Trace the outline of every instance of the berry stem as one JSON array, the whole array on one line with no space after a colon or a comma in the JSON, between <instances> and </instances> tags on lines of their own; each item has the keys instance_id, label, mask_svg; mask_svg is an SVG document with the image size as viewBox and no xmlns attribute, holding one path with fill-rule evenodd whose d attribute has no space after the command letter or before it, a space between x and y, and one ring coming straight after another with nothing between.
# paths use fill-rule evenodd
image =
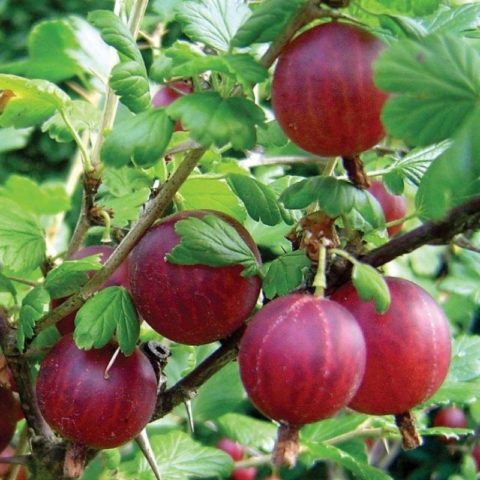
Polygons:
<instances>
[{"instance_id":1,"label":"berry stem","mask_svg":"<svg viewBox=\"0 0 480 480\"><path fill-rule=\"evenodd\" d=\"M324 297L325 291L327 285L326 280L326 269L327 255L327 251L326 247L322 241L319 242L318 262L317 271L314 278L313 283L315 290L314 295L317 297Z\"/></svg>"},{"instance_id":2,"label":"berry stem","mask_svg":"<svg viewBox=\"0 0 480 480\"><path fill-rule=\"evenodd\" d=\"M402 445L405 450L413 449L421 445L422 440L416 429L415 418L410 410L406 412L401 414L395 415L395 422L399 430L402 437Z\"/></svg>"},{"instance_id":3,"label":"berry stem","mask_svg":"<svg viewBox=\"0 0 480 480\"><path fill-rule=\"evenodd\" d=\"M370 186L370 182L368 177L364 169L363 163L359 155L355 155L353 156L348 156L342 157L344 167L347 173L349 179L357 188L364 189L368 189Z\"/></svg>"},{"instance_id":4,"label":"berry stem","mask_svg":"<svg viewBox=\"0 0 480 480\"><path fill-rule=\"evenodd\" d=\"M77 443L73 442L68 444L65 457L64 466L64 476L67 478L80 478L85 470L85 466L87 457L88 447L82 444Z\"/></svg>"},{"instance_id":5,"label":"berry stem","mask_svg":"<svg viewBox=\"0 0 480 480\"><path fill-rule=\"evenodd\" d=\"M275 467L279 467L283 465L290 467L293 467L296 463L299 451L299 428L286 423L281 423L278 429L276 443L273 450L272 457L272 463Z\"/></svg>"}]
</instances>

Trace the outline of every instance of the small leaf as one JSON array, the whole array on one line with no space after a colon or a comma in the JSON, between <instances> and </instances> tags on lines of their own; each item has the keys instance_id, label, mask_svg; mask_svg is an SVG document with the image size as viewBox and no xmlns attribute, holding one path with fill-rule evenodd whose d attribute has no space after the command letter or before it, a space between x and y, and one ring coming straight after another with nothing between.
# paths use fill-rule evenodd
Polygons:
<instances>
[{"instance_id":1,"label":"small leaf","mask_svg":"<svg viewBox=\"0 0 480 480\"><path fill-rule=\"evenodd\" d=\"M205 209L219 211L223 212L241 222L245 221L246 215L245 210L238 198L232 191L224 180L219 179L209 178L204 175L200 177L191 177L184 182L179 190L182 208L186 210L191 209Z\"/></svg>"},{"instance_id":2,"label":"small leaf","mask_svg":"<svg viewBox=\"0 0 480 480\"><path fill-rule=\"evenodd\" d=\"M128 292L122 287L113 286L101 290L92 298L85 303L76 314L75 321L74 339L78 347L83 349L100 348L107 344L116 330L120 348L123 353L127 355L133 353L139 332L139 319Z\"/></svg>"},{"instance_id":3,"label":"small leaf","mask_svg":"<svg viewBox=\"0 0 480 480\"><path fill-rule=\"evenodd\" d=\"M178 221L175 225L175 231L181 237L181 241L167 256L168 261L178 264L187 265L203 264L213 267L226 266L240 264L244 266L243 276L252 276L257 274L260 268L256 258L252 251L234 228L216 215L206 215L202 218L192 217Z\"/></svg>"},{"instance_id":4,"label":"small leaf","mask_svg":"<svg viewBox=\"0 0 480 480\"><path fill-rule=\"evenodd\" d=\"M289 22L306 3L307 0L265 0L256 8L250 18L240 26L233 39L232 45L236 47L247 47L254 43L264 43L274 40Z\"/></svg>"},{"instance_id":5,"label":"small leaf","mask_svg":"<svg viewBox=\"0 0 480 480\"><path fill-rule=\"evenodd\" d=\"M70 200L62 184L38 185L29 177L17 175L11 175L0 189L0 197L8 198L13 201L20 207L28 211L38 215L53 215L70 209Z\"/></svg>"},{"instance_id":6,"label":"small leaf","mask_svg":"<svg viewBox=\"0 0 480 480\"><path fill-rule=\"evenodd\" d=\"M325 213L332 218L347 214L354 209L361 210L367 206L370 211L370 217L372 220L376 210L368 193L353 186L350 182L337 179L333 177L318 176L308 178L293 184L284 191L280 197L286 208L293 209L301 209L305 208L312 203L318 202L320 209Z\"/></svg>"},{"instance_id":7,"label":"small leaf","mask_svg":"<svg viewBox=\"0 0 480 480\"><path fill-rule=\"evenodd\" d=\"M33 337L35 324L37 320L41 318L47 311L50 300L48 292L43 286L37 286L28 293L23 300L18 322L17 337L17 345L19 350L23 352L25 345L25 340Z\"/></svg>"},{"instance_id":8,"label":"small leaf","mask_svg":"<svg viewBox=\"0 0 480 480\"><path fill-rule=\"evenodd\" d=\"M143 187L133 192L117 197L109 195L105 195L99 200L98 204L103 207L112 211L112 225L121 228L126 227L129 223L129 222L137 220L142 212L141 208L147 201L150 195L150 189L146 187Z\"/></svg>"},{"instance_id":9,"label":"small leaf","mask_svg":"<svg viewBox=\"0 0 480 480\"><path fill-rule=\"evenodd\" d=\"M100 113L97 107L86 101L80 100L67 101L63 109L64 113L70 121L77 133L81 133L85 131L95 131L99 128ZM73 137L69 127L65 123L64 119L60 113L56 112L53 116L48 119L42 126L42 131L48 133L51 138L58 142L64 142L73 141Z\"/></svg>"},{"instance_id":10,"label":"small leaf","mask_svg":"<svg viewBox=\"0 0 480 480\"><path fill-rule=\"evenodd\" d=\"M365 301L374 300L376 309L378 313L385 313L389 308L391 299L389 289L383 277L376 269L369 265L358 262L354 264L352 274L352 281L361 299Z\"/></svg>"},{"instance_id":11,"label":"small leaf","mask_svg":"<svg viewBox=\"0 0 480 480\"><path fill-rule=\"evenodd\" d=\"M100 30L102 37L106 43L117 49L120 55L120 63L113 68L110 79L110 86L121 99L122 103L135 113L145 111L150 105L150 94L146 68L142 56L134 38L128 28L117 15L110 11L102 10L98 10L91 12L88 16L88 20L96 27Z\"/></svg>"},{"instance_id":12,"label":"small leaf","mask_svg":"<svg viewBox=\"0 0 480 480\"><path fill-rule=\"evenodd\" d=\"M0 90L10 90L14 95L8 102L4 110L0 115L0 125L5 127L12 126L16 128L23 128L37 125L41 123L51 116L57 109L61 110L69 99L68 95L54 84L44 80L31 80L12 75L4 74L0 74Z\"/></svg>"},{"instance_id":13,"label":"small leaf","mask_svg":"<svg viewBox=\"0 0 480 480\"><path fill-rule=\"evenodd\" d=\"M424 19L426 25L430 32L442 32L459 33L477 29L480 25L480 4L473 3L460 6L440 9L432 15Z\"/></svg>"},{"instance_id":14,"label":"small leaf","mask_svg":"<svg viewBox=\"0 0 480 480\"><path fill-rule=\"evenodd\" d=\"M299 287L303 283L305 271L310 267L311 263L303 250L297 250L281 256L274 260L270 265L263 281L263 291L268 299L272 299L278 296L286 295Z\"/></svg>"},{"instance_id":15,"label":"small leaf","mask_svg":"<svg viewBox=\"0 0 480 480\"><path fill-rule=\"evenodd\" d=\"M319 443L310 449L309 456L316 459L323 460L329 460L349 470L360 480L391 480L391 477L386 473L381 470L371 466L365 461L352 455L341 449L333 446Z\"/></svg>"},{"instance_id":16,"label":"small leaf","mask_svg":"<svg viewBox=\"0 0 480 480\"><path fill-rule=\"evenodd\" d=\"M46 247L44 233L36 217L11 200L0 197L0 257L5 266L14 271L32 271L42 263L45 257L45 251Z\"/></svg>"},{"instance_id":17,"label":"small leaf","mask_svg":"<svg viewBox=\"0 0 480 480\"><path fill-rule=\"evenodd\" d=\"M376 63L375 76L378 86L384 90L397 93L387 101L381 117L390 133L412 145L426 145L450 138L467 120L477 106L477 100L480 93L480 57L475 49L462 39L450 34L434 34L419 40L402 40L394 44L381 55Z\"/></svg>"},{"instance_id":18,"label":"small leaf","mask_svg":"<svg viewBox=\"0 0 480 480\"><path fill-rule=\"evenodd\" d=\"M99 254L76 260L67 260L52 270L48 272L44 285L53 299L65 297L75 293L85 284L88 279L88 272L99 270L102 266Z\"/></svg>"},{"instance_id":19,"label":"small leaf","mask_svg":"<svg viewBox=\"0 0 480 480\"><path fill-rule=\"evenodd\" d=\"M16 302L17 300L17 296L16 290L12 281L7 277L0 272L0 292L3 292L10 293Z\"/></svg>"},{"instance_id":20,"label":"small leaf","mask_svg":"<svg viewBox=\"0 0 480 480\"><path fill-rule=\"evenodd\" d=\"M151 100L149 88L149 83L146 74L145 66L134 61L128 61L117 64L112 70L109 84L116 94L120 96L121 102L133 112L138 113L148 109L151 104Z\"/></svg>"},{"instance_id":21,"label":"small leaf","mask_svg":"<svg viewBox=\"0 0 480 480\"><path fill-rule=\"evenodd\" d=\"M198 1L185 1L180 4L177 10L177 19L184 25L183 30L191 39L210 46L220 51L228 52L231 40L240 26L250 14L248 7L240 0L202 0Z\"/></svg>"},{"instance_id":22,"label":"small leaf","mask_svg":"<svg viewBox=\"0 0 480 480\"><path fill-rule=\"evenodd\" d=\"M163 109L152 109L130 117L117 124L112 131L106 138L101 152L103 161L109 166L120 167L126 165L131 161L142 167L149 167L155 164L161 157L165 151L172 134L174 123L168 118Z\"/></svg>"},{"instance_id":23,"label":"small leaf","mask_svg":"<svg viewBox=\"0 0 480 480\"><path fill-rule=\"evenodd\" d=\"M274 226L278 224L283 220L284 216L282 209L277 200L276 196L270 188L254 178L244 175L232 173L228 175L228 182L237 196L241 199L245 206L249 215L255 220L260 221L269 226Z\"/></svg>"},{"instance_id":24,"label":"small leaf","mask_svg":"<svg viewBox=\"0 0 480 480\"><path fill-rule=\"evenodd\" d=\"M7 128L0 128L0 153L8 152L10 151L19 150L23 148L29 143L32 132L32 128L16 129L12 127Z\"/></svg>"},{"instance_id":25,"label":"small leaf","mask_svg":"<svg viewBox=\"0 0 480 480\"><path fill-rule=\"evenodd\" d=\"M167 433L151 436L151 442L162 480L176 480L201 479L209 477L220 478L227 478L233 470L233 462L230 456L224 452L214 447L206 447L195 441L186 433L178 431L172 431ZM135 478L141 480L149 480L154 478L150 468L143 455L138 454L134 460L120 465L120 472L128 478Z\"/></svg>"},{"instance_id":26,"label":"small leaf","mask_svg":"<svg viewBox=\"0 0 480 480\"><path fill-rule=\"evenodd\" d=\"M203 145L207 146L213 143L221 147L231 142L233 148L240 149L252 148L256 142L256 125L263 124L264 118L263 111L252 102L244 98L237 97L223 98L216 92L204 92L193 94L179 98L167 108L167 113L176 120L180 119L184 128L190 132L192 137Z\"/></svg>"},{"instance_id":27,"label":"small leaf","mask_svg":"<svg viewBox=\"0 0 480 480\"><path fill-rule=\"evenodd\" d=\"M357 430L369 417L366 415L358 413L350 413L347 415L342 415L335 418L322 420L322 421L307 425L301 430L301 440L308 445L321 443L331 439Z\"/></svg>"},{"instance_id":28,"label":"small leaf","mask_svg":"<svg viewBox=\"0 0 480 480\"><path fill-rule=\"evenodd\" d=\"M250 416L232 412L228 413L217 419L217 423L219 430L223 435L236 441L241 444L260 449L264 451L271 452L273 448L277 434L277 426L271 422L254 418Z\"/></svg>"}]
</instances>

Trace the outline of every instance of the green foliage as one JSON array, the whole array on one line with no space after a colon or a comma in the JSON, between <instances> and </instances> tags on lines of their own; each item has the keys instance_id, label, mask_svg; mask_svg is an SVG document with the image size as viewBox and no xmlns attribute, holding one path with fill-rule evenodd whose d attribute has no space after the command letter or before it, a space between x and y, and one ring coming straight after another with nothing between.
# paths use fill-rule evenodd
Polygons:
<instances>
[{"instance_id":1,"label":"green foliage","mask_svg":"<svg viewBox=\"0 0 480 480\"><path fill-rule=\"evenodd\" d=\"M216 476L226 477L232 470L233 463L230 457L225 453L215 448L203 446L190 438L187 434L178 431L174 431L165 434L152 436L151 441L162 479L167 480L186 480ZM134 460L121 466L120 471L128 477L134 476L140 480L151 480L155 478L142 454L137 454Z\"/></svg>"},{"instance_id":2,"label":"green foliage","mask_svg":"<svg viewBox=\"0 0 480 480\"><path fill-rule=\"evenodd\" d=\"M352 281L361 299L365 301L374 300L376 311L382 314L386 312L389 308L391 299L389 289L383 277L376 269L369 265L359 262L355 262L353 266L352 275Z\"/></svg>"},{"instance_id":3,"label":"green foliage","mask_svg":"<svg viewBox=\"0 0 480 480\"><path fill-rule=\"evenodd\" d=\"M129 294L124 288L113 286L102 290L82 306L76 315L74 337L77 346L84 349L101 348L109 342L115 331L120 349L125 355L129 355L134 351L140 331L138 315Z\"/></svg>"},{"instance_id":4,"label":"green foliage","mask_svg":"<svg viewBox=\"0 0 480 480\"><path fill-rule=\"evenodd\" d=\"M252 102L244 98L237 97L223 98L216 92L205 92L203 93L196 93L179 98L167 108L167 113L176 120L181 120L183 127L191 133L192 138L206 146L214 144L220 147L230 143L234 149L241 149L252 148L256 141L256 125L263 125L264 115L261 109Z\"/></svg>"},{"instance_id":5,"label":"green foliage","mask_svg":"<svg viewBox=\"0 0 480 480\"><path fill-rule=\"evenodd\" d=\"M225 52L229 50L231 40L240 26L250 14L249 10L243 2L239 0L203 0L199 1L186 1L181 3L177 10L177 18L183 25L183 30L192 40L200 42L220 51Z\"/></svg>"},{"instance_id":6,"label":"green foliage","mask_svg":"<svg viewBox=\"0 0 480 480\"><path fill-rule=\"evenodd\" d=\"M272 299L276 297L285 295L300 287L304 279L304 274L311 267L311 262L305 254L303 250L296 250L285 254L275 259L269 266L263 282L263 290L267 299Z\"/></svg>"},{"instance_id":7,"label":"green foliage","mask_svg":"<svg viewBox=\"0 0 480 480\"><path fill-rule=\"evenodd\" d=\"M261 267L252 251L233 226L215 215L206 215L202 218L192 217L178 221L175 225L175 231L181 237L181 241L167 256L167 260L173 263L187 265L203 264L213 267L229 266L239 264L244 267L242 276L250 276L258 274Z\"/></svg>"},{"instance_id":8,"label":"green foliage","mask_svg":"<svg viewBox=\"0 0 480 480\"><path fill-rule=\"evenodd\" d=\"M468 44L465 40L446 33L432 35L419 40L406 39L396 42L380 57L376 64L376 81L380 88L397 94L389 99L382 115L383 120L390 133L415 146L423 146L444 140L450 137L464 125L475 110L480 89L479 77L480 71L480 58L476 49Z\"/></svg>"}]
</instances>

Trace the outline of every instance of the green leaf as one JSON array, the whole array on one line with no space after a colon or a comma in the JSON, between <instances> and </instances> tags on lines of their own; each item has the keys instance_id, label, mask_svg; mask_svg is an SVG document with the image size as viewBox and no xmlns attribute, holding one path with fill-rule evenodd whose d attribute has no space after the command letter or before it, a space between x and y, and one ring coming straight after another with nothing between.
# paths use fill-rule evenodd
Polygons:
<instances>
[{"instance_id":1,"label":"green leaf","mask_svg":"<svg viewBox=\"0 0 480 480\"><path fill-rule=\"evenodd\" d=\"M177 10L177 18L183 25L183 31L193 40L210 46L217 50L225 52L229 50L230 42L241 24L245 21L250 14L248 7L240 0L202 0L198 1L185 1L180 4Z\"/></svg>"},{"instance_id":2,"label":"green leaf","mask_svg":"<svg viewBox=\"0 0 480 480\"><path fill-rule=\"evenodd\" d=\"M198 395L192 402L193 416L194 420L198 422L202 422L215 419L235 409L245 397L245 393L239 375L237 363L230 363L223 368L209 379L201 388Z\"/></svg>"},{"instance_id":3,"label":"green leaf","mask_svg":"<svg viewBox=\"0 0 480 480\"><path fill-rule=\"evenodd\" d=\"M255 220L260 221L269 226L274 226L278 224L284 219L285 215L281 206L278 202L275 194L268 186L253 178L245 175L232 173L228 175L227 179L229 184L237 196L241 199L245 206L249 215Z\"/></svg>"},{"instance_id":4,"label":"green leaf","mask_svg":"<svg viewBox=\"0 0 480 480\"><path fill-rule=\"evenodd\" d=\"M0 115L0 126L7 127L12 126L16 128L23 128L37 125L47 119L54 113L56 109L61 110L69 99L68 95L54 84L44 80L30 80L17 76L5 74L0 74L0 90L8 90L12 91L14 95L8 102L4 110Z\"/></svg>"},{"instance_id":5,"label":"green leaf","mask_svg":"<svg viewBox=\"0 0 480 480\"><path fill-rule=\"evenodd\" d=\"M206 447L195 441L188 435L179 431L174 431L164 434L151 436L151 442L162 480L188 480L200 478L214 477L225 478L230 474L233 468L233 462L229 455L219 449L211 447ZM139 453L134 460L120 465L120 471L128 478L135 478L139 480L154 480L154 476L144 456Z\"/></svg>"},{"instance_id":6,"label":"green leaf","mask_svg":"<svg viewBox=\"0 0 480 480\"><path fill-rule=\"evenodd\" d=\"M217 419L216 423L222 435L232 439L243 445L247 445L253 448L257 448L264 451L268 452L272 451L277 434L277 426L271 422L254 418L253 417L237 413L228 413Z\"/></svg>"},{"instance_id":7,"label":"green leaf","mask_svg":"<svg viewBox=\"0 0 480 480\"><path fill-rule=\"evenodd\" d=\"M175 225L175 231L181 237L181 241L167 256L167 260L173 263L184 265L204 264L213 267L226 266L240 264L245 266L241 276L252 276L257 274L261 267L252 251L239 234L234 227L215 215L206 215L202 218L192 217L178 221Z\"/></svg>"},{"instance_id":8,"label":"green leaf","mask_svg":"<svg viewBox=\"0 0 480 480\"><path fill-rule=\"evenodd\" d=\"M16 302L17 300L17 293L13 283L11 280L0 272L0 292L3 292L10 293Z\"/></svg>"},{"instance_id":9,"label":"green leaf","mask_svg":"<svg viewBox=\"0 0 480 480\"><path fill-rule=\"evenodd\" d=\"M376 309L377 312L383 314L389 309L391 299L389 289L383 277L376 269L369 265L357 262L353 266L352 277L352 281L361 299L365 301L374 300Z\"/></svg>"},{"instance_id":10,"label":"green leaf","mask_svg":"<svg viewBox=\"0 0 480 480\"><path fill-rule=\"evenodd\" d=\"M264 127L259 127L257 130L258 144L267 147L283 147L288 143L288 139L285 134L276 120L272 120L274 121L267 122Z\"/></svg>"},{"instance_id":11,"label":"green leaf","mask_svg":"<svg viewBox=\"0 0 480 480\"><path fill-rule=\"evenodd\" d=\"M13 271L32 271L40 265L45 259L45 251L46 247L44 233L36 217L24 209L17 203L5 198L0 197L0 257L4 265Z\"/></svg>"},{"instance_id":12,"label":"green leaf","mask_svg":"<svg viewBox=\"0 0 480 480\"><path fill-rule=\"evenodd\" d=\"M27 176L13 175L8 178L3 187L0 187L0 198L4 198L12 200L20 207L28 211L38 215L53 215L70 209L70 200L62 184L39 185Z\"/></svg>"},{"instance_id":13,"label":"green leaf","mask_svg":"<svg viewBox=\"0 0 480 480\"><path fill-rule=\"evenodd\" d=\"M382 54L376 63L375 72L376 82L380 88L397 94L389 99L384 108L382 118L389 132L413 145L426 145L444 140L452 136L466 121L475 109L480 92L480 57L477 51L463 40L450 34L435 34L420 40L402 40L394 44Z\"/></svg>"},{"instance_id":14,"label":"green leaf","mask_svg":"<svg viewBox=\"0 0 480 480\"><path fill-rule=\"evenodd\" d=\"M318 444L357 430L369 417L366 415L358 413L350 413L347 415L342 415L338 417L324 420L307 425L303 427L300 433L302 442L308 446L314 444Z\"/></svg>"},{"instance_id":15,"label":"green leaf","mask_svg":"<svg viewBox=\"0 0 480 480\"><path fill-rule=\"evenodd\" d=\"M243 149L252 148L256 142L256 125L263 124L264 118L263 111L252 102L244 98L237 97L223 98L216 92L205 92L193 94L179 98L167 108L167 113L176 120L181 119L182 124L186 130L190 131L192 137L203 145L207 146L213 143L220 147L230 143L237 149Z\"/></svg>"},{"instance_id":16,"label":"green leaf","mask_svg":"<svg viewBox=\"0 0 480 480\"><path fill-rule=\"evenodd\" d=\"M310 455L321 460L329 460L349 470L360 480L391 480L390 476L381 470L371 466L367 463L358 458L353 456L339 448L329 445L319 444L312 448L311 447Z\"/></svg>"},{"instance_id":17,"label":"green leaf","mask_svg":"<svg viewBox=\"0 0 480 480\"><path fill-rule=\"evenodd\" d=\"M76 314L75 323L74 339L78 347L83 349L100 348L107 344L116 330L118 340L121 351L126 355L132 354L139 334L139 319L132 301L127 291L123 287L113 286L101 290L92 298L85 303Z\"/></svg>"},{"instance_id":18,"label":"green leaf","mask_svg":"<svg viewBox=\"0 0 480 480\"><path fill-rule=\"evenodd\" d=\"M105 169L102 177L102 186L107 188L108 193L116 197L121 197L142 188L149 188L152 184L152 180L147 173L139 169L125 166L120 168L108 167Z\"/></svg>"},{"instance_id":19,"label":"green leaf","mask_svg":"<svg viewBox=\"0 0 480 480\"><path fill-rule=\"evenodd\" d=\"M413 149L404 156L396 160L389 168L391 170L388 174L384 175L382 179L392 193L400 196L404 190L404 181L407 180L414 185L418 186L426 171L435 159L445 152L451 145L451 141L445 141L438 144L431 145L427 147Z\"/></svg>"},{"instance_id":20,"label":"green leaf","mask_svg":"<svg viewBox=\"0 0 480 480\"><path fill-rule=\"evenodd\" d=\"M88 18L91 23L100 30L102 37L106 43L116 48L120 55L121 62L113 68L110 79L110 86L121 99L122 103L128 107L132 112L136 113L144 111L150 107L151 101L146 68L142 56L134 38L128 28L117 15L112 12L104 10L97 10L89 14Z\"/></svg>"},{"instance_id":21,"label":"green leaf","mask_svg":"<svg viewBox=\"0 0 480 480\"><path fill-rule=\"evenodd\" d=\"M100 112L97 107L86 101L82 100L74 100L67 102L64 106L63 111L73 126L77 133L81 133L85 131L93 132L99 128ZM42 126L42 132L48 132L50 137L58 142L65 142L72 141L73 137L70 129L66 124L62 115L57 111L54 115L47 120Z\"/></svg>"},{"instance_id":22,"label":"green leaf","mask_svg":"<svg viewBox=\"0 0 480 480\"><path fill-rule=\"evenodd\" d=\"M292 292L296 289L300 287L304 279L305 272L310 268L311 262L303 250L297 250L285 254L275 259L270 265L263 281L263 290L265 295L268 299L272 299L278 296L282 296Z\"/></svg>"},{"instance_id":23,"label":"green leaf","mask_svg":"<svg viewBox=\"0 0 480 480\"><path fill-rule=\"evenodd\" d=\"M415 200L418 213L422 220L436 220L441 218L452 208L480 194L480 139L478 133L478 125L480 121L480 108L476 109L470 120L454 139L452 146L435 160L423 177Z\"/></svg>"},{"instance_id":24,"label":"green leaf","mask_svg":"<svg viewBox=\"0 0 480 480\"><path fill-rule=\"evenodd\" d=\"M0 153L8 152L10 151L19 150L25 147L28 143L30 139L32 132L32 128L16 129L12 127L7 128L0 128Z\"/></svg>"},{"instance_id":25,"label":"green leaf","mask_svg":"<svg viewBox=\"0 0 480 480\"><path fill-rule=\"evenodd\" d=\"M299 11L307 2L307 0L265 0L256 8L250 17L238 30L233 38L232 45L236 47L246 47L254 43L263 43L273 41L283 31L286 26Z\"/></svg>"},{"instance_id":26,"label":"green leaf","mask_svg":"<svg viewBox=\"0 0 480 480\"><path fill-rule=\"evenodd\" d=\"M149 167L155 164L162 156L170 140L173 130L174 123L168 118L163 109L151 109L135 116L129 117L116 125L111 132L106 138L101 153L103 161L109 166L120 167L126 165L131 161L142 167Z\"/></svg>"},{"instance_id":27,"label":"green leaf","mask_svg":"<svg viewBox=\"0 0 480 480\"><path fill-rule=\"evenodd\" d=\"M245 221L246 215L243 206L236 195L232 191L224 180L209 178L205 176L199 177L191 177L184 182L179 190L181 204L183 209L187 210L192 209L205 209L219 211L223 212L241 222Z\"/></svg>"},{"instance_id":28,"label":"green leaf","mask_svg":"<svg viewBox=\"0 0 480 480\"><path fill-rule=\"evenodd\" d=\"M117 64L112 70L109 84L116 94L120 96L121 102L133 112L138 113L143 111L150 107L151 103L151 98L149 88L149 84L144 64L140 64L134 61L128 61Z\"/></svg>"},{"instance_id":29,"label":"green leaf","mask_svg":"<svg viewBox=\"0 0 480 480\"><path fill-rule=\"evenodd\" d=\"M333 218L349 213L353 209L361 211L367 207L367 212L372 221L376 211L378 210L372 201L370 194L353 186L350 182L337 179L333 177L318 176L308 178L292 185L285 190L280 197L286 208L293 209L301 209L305 208L312 203L318 202L321 210L329 216Z\"/></svg>"},{"instance_id":30,"label":"green leaf","mask_svg":"<svg viewBox=\"0 0 480 480\"><path fill-rule=\"evenodd\" d=\"M144 187L132 192L118 197L110 195L106 195L101 198L98 203L101 206L112 211L112 225L121 228L126 227L129 223L129 222L137 220L142 212L141 209L142 205L148 200L151 192L149 188Z\"/></svg>"},{"instance_id":31,"label":"green leaf","mask_svg":"<svg viewBox=\"0 0 480 480\"><path fill-rule=\"evenodd\" d=\"M101 255L98 254L77 260L67 260L54 269L49 271L45 280L44 286L48 291L52 299L65 297L75 293L85 284L88 279L88 272L99 270L102 266L100 259Z\"/></svg>"},{"instance_id":32,"label":"green leaf","mask_svg":"<svg viewBox=\"0 0 480 480\"><path fill-rule=\"evenodd\" d=\"M424 22L430 32L441 32L460 33L470 30L474 30L480 26L480 4L470 3L472 4L461 5L454 7L440 9L435 13L429 17L425 18Z\"/></svg>"},{"instance_id":33,"label":"green leaf","mask_svg":"<svg viewBox=\"0 0 480 480\"><path fill-rule=\"evenodd\" d=\"M17 345L19 350L23 352L25 345L25 340L33 337L35 324L37 320L41 318L48 310L50 299L48 292L43 286L37 286L28 293L23 300L18 322L17 337Z\"/></svg>"},{"instance_id":34,"label":"green leaf","mask_svg":"<svg viewBox=\"0 0 480 480\"><path fill-rule=\"evenodd\" d=\"M182 0L154 0L151 4L153 11L159 16L161 21L165 24L169 23L174 20L176 12L176 8L184 1Z\"/></svg>"},{"instance_id":35,"label":"green leaf","mask_svg":"<svg viewBox=\"0 0 480 480\"><path fill-rule=\"evenodd\" d=\"M428 404L441 403L457 403L462 404L471 403L479 398L480 390L480 336L476 335L463 335L453 340L452 353L452 358L448 375L442 386L439 390L428 402Z\"/></svg>"}]
</instances>

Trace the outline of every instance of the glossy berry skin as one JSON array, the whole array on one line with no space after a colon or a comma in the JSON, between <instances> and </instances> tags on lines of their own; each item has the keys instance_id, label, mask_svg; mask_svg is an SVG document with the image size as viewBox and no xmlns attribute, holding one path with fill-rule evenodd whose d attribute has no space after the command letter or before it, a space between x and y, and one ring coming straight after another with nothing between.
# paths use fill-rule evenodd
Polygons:
<instances>
[{"instance_id":1,"label":"glossy berry skin","mask_svg":"<svg viewBox=\"0 0 480 480\"><path fill-rule=\"evenodd\" d=\"M0 387L0 451L7 447L15 432L18 414L18 404L11 390L4 387Z\"/></svg>"},{"instance_id":2,"label":"glossy berry skin","mask_svg":"<svg viewBox=\"0 0 480 480\"><path fill-rule=\"evenodd\" d=\"M191 84L183 81L176 81L166 85L162 86L155 94L152 99L152 105L155 107L165 107L171 104L175 100L185 94L191 93L192 89ZM178 119L175 124L174 131L184 131L181 123Z\"/></svg>"},{"instance_id":3,"label":"glossy berry skin","mask_svg":"<svg viewBox=\"0 0 480 480\"><path fill-rule=\"evenodd\" d=\"M191 217L201 218L206 215L217 215L234 227L259 260L260 257L258 250L249 234L236 220L220 212L206 211L184 211L165 218L162 222L149 229L133 250L129 258L129 275L132 297L142 317L152 328L165 337L180 343L193 345L205 344L225 337L241 326L256 304L261 286L258 276L242 277L243 266L235 265L223 267L211 267L204 265L177 265L166 260L166 255L181 241L174 229L177 221Z\"/></svg>"},{"instance_id":4,"label":"glossy berry skin","mask_svg":"<svg viewBox=\"0 0 480 480\"><path fill-rule=\"evenodd\" d=\"M222 437L218 442L216 446L221 450L228 454L234 461L239 461L243 459L244 453L244 448L238 443L226 437Z\"/></svg>"},{"instance_id":5,"label":"glossy berry skin","mask_svg":"<svg viewBox=\"0 0 480 480\"><path fill-rule=\"evenodd\" d=\"M368 191L375 197L381 206L387 223L403 218L407 212L407 202L405 197L401 195L394 195L388 192L381 181L375 180L372 183ZM392 236L399 232L402 228L402 224L397 224L399 225L392 226L387 229L389 235Z\"/></svg>"},{"instance_id":6,"label":"glossy berry skin","mask_svg":"<svg viewBox=\"0 0 480 480\"><path fill-rule=\"evenodd\" d=\"M272 104L277 120L288 137L301 148L316 154L326 156L352 156L373 147L383 138L384 132L380 119L381 110L387 96L373 84L372 64L384 47L383 43L368 32L354 25L337 22L331 22L313 27L300 35L287 45L280 55L273 75L272 92Z\"/></svg>"},{"instance_id":7,"label":"glossy berry skin","mask_svg":"<svg viewBox=\"0 0 480 480\"><path fill-rule=\"evenodd\" d=\"M241 341L239 352L239 364L242 381L248 395L259 410L272 419L297 427L332 416L349 402L355 393L362 379L365 365L365 344L361 330L352 315L345 309L332 301L304 294L292 294L273 300L263 307L251 320Z\"/></svg>"},{"instance_id":8,"label":"glossy berry skin","mask_svg":"<svg viewBox=\"0 0 480 480\"><path fill-rule=\"evenodd\" d=\"M231 476L231 480L253 480L256 478L257 470L255 467L248 467L246 468L239 468L234 470Z\"/></svg>"},{"instance_id":9,"label":"glossy berry skin","mask_svg":"<svg viewBox=\"0 0 480 480\"><path fill-rule=\"evenodd\" d=\"M404 413L433 395L441 385L447 374L451 357L451 340L448 321L441 308L428 292L412 282L399 278L387 277L386 281L390 290L391 302L389 310L383 314L377 314L373 301L365 302L360 299L351 283L345 284L330 297L351 311L362 328L367 346L367 361L365 374L359 389L349 405L354 410L365 413L379 415Z\"/></svg>"},{"instance_id":10,"label":"glossy berry skin","mask_svg":"<svg viewBox=\"0 0 480 480\"><path fill-rule=\"evenodd\" d=\"M37 398L41 413L52 428L64 437L79 444L99 449L117 447L137 436L150 420L156 403L157 385L155 373L148 359L140 350L136 349L133 354L127 357L119 353L105 379L105 370L118 346L110 344L102 348L85 351L77 348L70 334L61 338L46 356L41 365L36 386Z\"/></svg>"},{"instance_id":11,"label":"glossy berry skin","mask_svg":"<svg viewBox=\"0 0 480 480\"><path fill-rule=\"evenodd\" d=\"M443 408L437 411L433 419L433 426L438 427L461 428L468 428L468 421L466 416L463 410L457 407L446 407L448 408Z\"/></svg>"},{"instance_id":12,"label":"glossy berry skin","mask_svg":"<svg viewBox=\"0 0 480 480\"><path fill-rule=\"evenodd\" d=\"M97 254L101 255L100 260L103 265L114 251L112 247L105 245L93 245L82 248L73 254L70 259L72 260L76 260ZM127 263L125 260L118 268L104 283L101 288L106 288L110 286L120 286L129 289ZM56 324L58 329L62 335L73 332L74 328L74 322L76 314L79 311L77 310L68 315ZM64 299L54 299L52 302L53 309L63 303ZM95 271L88 272L88 276L92 277Z\"/></svg>"}]
</instances>

